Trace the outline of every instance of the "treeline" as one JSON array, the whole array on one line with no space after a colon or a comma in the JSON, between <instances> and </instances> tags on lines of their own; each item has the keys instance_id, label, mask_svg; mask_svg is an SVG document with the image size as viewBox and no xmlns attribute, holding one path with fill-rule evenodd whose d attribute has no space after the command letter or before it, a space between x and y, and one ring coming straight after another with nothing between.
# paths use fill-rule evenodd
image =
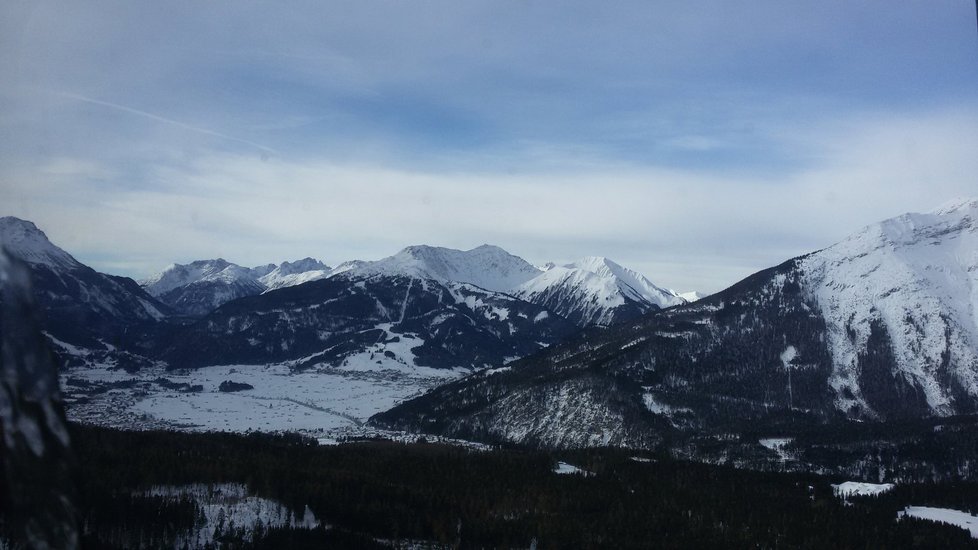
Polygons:
<instances>
[{"instance_id":1,"label":"treeline","mask_svg":"<svg viewBox=\"0 0 978 550\"><path fill-rule=\"evenodd\" d=\"M254 495L281 502L299 516L307 506L328 529L259 529L253 542L232 533L220 541L221 548L356 548L383 547L397 541L427 541L451 547L484 548L588 548L978 548L965 531L924 521L895 521L898 500L843 505L833 494L828 480L816 475L763 473L669 460L663 456L645 455L650 461L636 462L628 452L608 449L553 454L510 449L482 452L440 445L367 442L325 447L298 436L126 432L73 425L86 548L171 546L176 534L199 526L200 515L193 502L137 496L151 486L199 483L244 483ZM588 476L554 474L552 468L559 459L594 473ZM955 502L965 499L969 489L963 485L949 492ZM938 500L941 484L919 489Z\"/></svg>"}]
</instances>

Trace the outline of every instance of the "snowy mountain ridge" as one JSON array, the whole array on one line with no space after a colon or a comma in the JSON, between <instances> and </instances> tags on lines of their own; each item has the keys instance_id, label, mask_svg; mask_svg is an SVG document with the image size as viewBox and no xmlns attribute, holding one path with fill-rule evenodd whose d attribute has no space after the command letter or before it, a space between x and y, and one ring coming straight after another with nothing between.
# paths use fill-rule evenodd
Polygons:
<instances>
[{"instance_id":1,"label":"snowy mountain ridge","mask_svg":"<svg viewBox=\"0 0 978 550\"><path fill-rule=\"evenodd\" d=\"M519 257L515 256L496 246L484 245L465 251L425 245L408 246L395 255L373 262L366 262L353 267L348 272L353 277L366 277L399 275L445 282L467 283L496 292L507 292L540 274L540 270Z\"/></svg>"},{"instance_id":2,"label":"snowy mountain ridge","mask_svg":"<svg viewBox=\"0 0 978 550\"><path fill-rule=\"evenodd\" d=\"M0 218L0 242L8 251L12 255L30 264L37 265L43 265L57 269L73 269L82 265L68 253L51 243L44 232L39 229L34 223L8 216Z\"/></svg>"},{"instance_id":3,"label":"snowy mountain ridge","mask_svg":"<svg viewBox=\"0 0 978 550\"><path fill-rule=\"evenodd\" d=\"M506 293L547 308L581 326L608 325L643 314L651 310L674 306L689 301L673 291L659 287L640 274L603 257L587 257L566 265L550 263L537 267L497 246L485 245L466 251L422 245L406 248L392 256L378 261L337 268L332 274L344 273L353 278L365 278L399 276L449 283L470 284L490 291Z\"/></svg>"},{"instance_id":4,"label":"snowy mountain ridge","mask_svg":"<svg viewBox=\"0 0 978 550\"><path fill-rule=\"evenodd\" d=\"M859 389L859 354L865 354L874 330L884 330L889 335L893 356L901 376L923 389L929 407L939 413L950 413L954 399L948 379L954 380L963 394L978 396L978 223L978 199L954 201L928 213L910 213L868 226L839 243L805 258L801 264L803 286L824 317L833 360L833 371L830 381L841 410L855 406L868 407Z\"/></svg>"},{"instance_id":5,"label":"snowy mountain ridge","mask_svg":"<svg viewBox=\"0 0 978 550\"><path fill-rule=\"evenodd\" d=\"M229 262L221 258L211 260L198 260L185 265L177 264L172 264L156 275L139 282L150 294L159 297L175 289L200 282L210 282L232 284L244 281L250 282L257 281L255 273L250 269Z\"/></svg>"},{"instance_id":6,"label":"snowy mountain ridge","mask_svg":"<svg viewBox=\"0 0 978 550\"><path fill-rule=\"evenodd\" d=\"M273 264L251 268L244 267L219 258L211 260L198 260L185 265L172 264L160 273L139 283L147 292L180 311L194 315L202 315L232 300L331 276L330 268L318 260L307 258L293 262L284 262L277 266Z\"/></svg>"},{"instance_id":7,"label":"snowy mountain ridge","mask_svg":"<svg viewBox=\"0 0 978 550\"><path fill-rule=\"evenodd\" d=\"M475 374L439 388L373 418L377 426L488 441L502 440L546 446L571 447L611 444L643 445L671 430L692 431L732 425L774 430L789 418L819 424L841 419L892 421L976 413L978 405L978 203L974 200L959 200L927 213L903 215L868 226L837 244L756 273L722 291L692 303L665 309L600 332L587 332L513 364L509 370L490 376Z\"/></svg>"},{"instance_id":8,"label":"snowy mountain ridge","mask_svg":"<svg viewBox=\"0 0 978 550\"><path fill-rule=\"evenodd\" d=\"M12 217L2 217L0 221L0 244L13 257L25 262L29 269L37 302L46 315L46 332L63 341L92 343L94 338L111 338L138 324L152 323L165 317L170 311L141 289L131 279L102 274L79 262L68 253L51 242L44 233L31 222Z\"/></svg>"},{"instance_id":9,"label":"snowy mountain ridge","mask_svg":"<svg viewBox=\"0 0 978 550\"><path fill-rule=\"evenodd\" d=\"M318 260L309 257L295 262L284 262L266 274L259 277L258 281L266 288L265 292L277 289L296 285L315 280L323 279L333 274L332 269Z\"/></svg>"}]
</instances>

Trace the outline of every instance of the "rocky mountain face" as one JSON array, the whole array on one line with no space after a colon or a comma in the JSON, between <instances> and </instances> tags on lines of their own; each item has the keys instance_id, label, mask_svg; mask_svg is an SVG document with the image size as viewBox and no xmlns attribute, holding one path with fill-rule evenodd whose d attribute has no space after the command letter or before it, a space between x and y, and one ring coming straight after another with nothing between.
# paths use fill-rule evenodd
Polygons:
<instances>
[{"instance_id":1,"label":"rocky mountain face","mask_svg":"<svg viewBox=\"0 0 978 550\"><path fill-rule=\"evenodd\" d=\"M12 257L24 262L29 270L44 329L54 338L64 343L100 348L122 344L146 326L154 324L169 314L169 309L144 291L131 279L102 274L80 263L69 254L51 243L43 232L30 222L11 217L0 218L0 243Z\"/></svg>"},{"instance_id":2,"label":"rocky mountain face","mask_svg":"<svg viewBox=\"0 0 978 550\"><path fill-rule=\"evenodd\" d=\"M182 314L201 317L222 305L238 298L260 294L267 291L327 277L331 269L315 259L309 258L295 262L285 262L278 266L272 264L250 268L240 266L220 258L215 260L199 260L186 265L174 264L166 268L163 272L140 283L146 291Z\"/></svg>"},{"instance_id":3,"label":"rocky mountain face","mask_svg":"<svg viewBox=\"0 0 978 550\"><path fill-rule=\"evenodd\" d=\"M332 274L332 269L318 260L309 257L295 262L284 262L267 273L258 277L258 281L265 287L264 292L326 278Z\"/></svg>"},{"instance_id":4,"label":"rocky mountain face","mask_svg":"<svg viewBox=\"0 0 978 550\"><path fill-rule=\"evenodd\" d=\"M774 429L786 423L820 423L843 418L884 420L975 412L978 402L978 201L960 201L926 214L910 214L872 225L836 245L758 273L721 292L694 303L667 309L616 327L589 330L563 344L509 365L509 369L476 373L374 417L373 422L382 426L476 439L568 447L602 444L648 444L674 433L701 430Z\"/></svg>"}]
</instances>

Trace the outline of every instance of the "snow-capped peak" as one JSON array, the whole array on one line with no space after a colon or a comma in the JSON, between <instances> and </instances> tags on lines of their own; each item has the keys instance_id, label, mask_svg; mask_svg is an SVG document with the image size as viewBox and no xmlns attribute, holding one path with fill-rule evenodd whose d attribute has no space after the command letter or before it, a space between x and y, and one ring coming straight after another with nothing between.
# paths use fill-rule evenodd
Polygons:
<instances>
[{"instance_id":1,"label":"snow-capped peak","mask_svg":"<svg viewBox=\"0 0 978 550\"><path fill-rule=\"evenodd\" d=\"M54 268L73 269L82 266L72 256L49 241L44 232L37 228L34 223L14 217L0 217L0 242L10 254L28 263L36 265L43 265Z\"/></svg>"},{"instance_id":2,"label":"snow-capped peak","mask_svg":"<svg viewBox=\"0 0 978 550\"><path fill-rule=\"evenodd\" d=\"M829 248L837 253L852 255L862 254L866 251L884 248L898 248L921 243L928 240L940 240L949 235L953 236L962 232L975 232L975 221L978 220L978 199L956 199L926 213L908 213L870 225L855 233Z\"/></svg>"},{"instance_id":3,"label":"snow-capped peak","mask_svg":"<svg viewBox=\"0 0 978 550\"><path fill-rule=\"evenodd\" d=\"M685 300L672 291L658 287L642 275L603 257L591 256L562 266L554 265L512 291L514 295L546 307L585 326L593 324L606 325L646 312L651 309L668 307L685 303Z\"/></svg>"},{"instance_id":4,"label":"snow-capped peak","mask_svg":"<svg viewBox=\"0 0 978 550\"><path fill-rule=\"evenodd\" d=\"M409 246L393 256L374 262L369 262L352 268L348 271L355 276L400 275L471 284L487 290L505 292L517 287L540 274L539 270L521 258L515 256L496 246L485 245L466 251L423 245Z\"/></svg>"},{"instance_id":5,"label":"snow-capped peak","mask_svg":"<svg viewBox=\"0 0 978 550\"><path fill-rule=\"evenodd\" d=\"M805 287L825 318L833 360L833 374L830 382L838 397L837 405L844 411L854 406L866 408L867 404L859 391L859 355L864 353L873 330L884 329L888 335L896 369L908 380L921 388L931 409L940 413L953 410L953 398L943 380L954 377L966 393L978 396L978 221L978 200L956 200L928 213L908 213L867 227L839 243L805 258L801 265L805 278Z\"/></svg>"},{"instance_id":6,"label":"snow-capped peak","mask_svg":"<svg viewBox=\"0 0 978 550\"><path fill-rule=\"evenodd\" d=\"M648 302L661 307L668 307L683 303L682 299L673 291L659 287L638 272L624 267L607 258L598 256L588 256L563 267L570 269L580 269L594 274L604 279L612 280L623 295L634 300Z\"/></svg>"},{"instance_id":7,"label":"snow-capped peak","mask_svg":"<svg viewBox=\"0 0 978 550\"><path fill-rule=\"evenodd\" d=\"M240 282L255 282L256 278L252 270L229 262L221 258L210 260L198 260L185 265L173 264L157 275L139 282L151 295L158 297L174 289L201 282L217 282L229 284Z\"/></svg>"}]
</instances>

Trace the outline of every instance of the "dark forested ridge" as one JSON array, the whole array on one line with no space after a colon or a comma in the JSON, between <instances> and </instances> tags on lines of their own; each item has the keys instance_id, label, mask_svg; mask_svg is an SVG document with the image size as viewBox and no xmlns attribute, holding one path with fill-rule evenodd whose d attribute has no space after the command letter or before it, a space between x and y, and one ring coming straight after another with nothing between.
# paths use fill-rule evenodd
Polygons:
<instances>
[{"instance_id":1,"label":"dark forested ridge","mask_svg":"<svg viewBox=\"0 0 978 550\"><path fill-rule=\"evenodd\" d=\"M678 461L647 453L640 455L610 448L555 453L510 449L481 451L431 444L364 442L325 447L297 436L124 432L74 425L72 433L76 454L86 548L120 548L135 544L164 547L179 531L191 529L199 514L192 500L167 500L138 494L150 486L201 483L243 483L252 494L281 502L297 513L307 507L330 529L261 529L251 542L226 535L220 544L230 548L331 547L368 548L390 546L399 541L425 541L428 547L499 548L589 548L978 548L978 544L961 529L915 520L895 520L897 511L909 504L953 505L961 509L978 509L978 483L911 484L882 497L853 499L847 506L832 494L832 479L810 474L766 473ZM576 465L593 475L557 475L552 470L558 460Z\"/></svg>"}]
</instances>

